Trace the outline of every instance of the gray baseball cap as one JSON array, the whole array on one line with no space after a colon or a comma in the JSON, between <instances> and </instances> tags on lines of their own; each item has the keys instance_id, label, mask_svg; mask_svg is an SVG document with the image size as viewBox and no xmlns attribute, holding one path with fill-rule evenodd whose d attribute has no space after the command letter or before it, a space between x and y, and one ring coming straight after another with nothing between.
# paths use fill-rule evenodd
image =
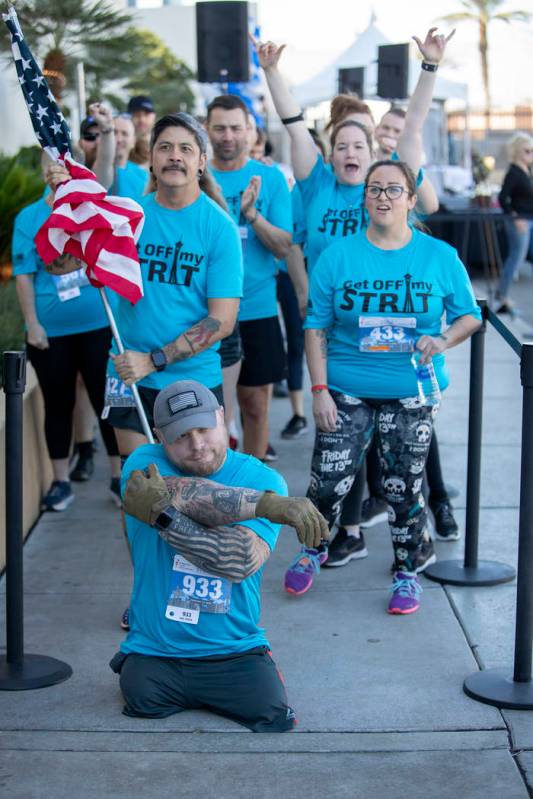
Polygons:
<instances>
[{"instance_id":1,"label":"gray baseball cap","mask_svg":"<svg viewBox=\"0 0 533 799\"><path fill-rule=\"evenodd\" d=\"M216 412L220 407L218 400L210 390L198 382L185 380L175 382L160 391L155 400L153 416L155 427L159 430L165 441L169 445L175 442L177 438L194 428L215 428L217 424Z\"/></svg>"}]
</instances>

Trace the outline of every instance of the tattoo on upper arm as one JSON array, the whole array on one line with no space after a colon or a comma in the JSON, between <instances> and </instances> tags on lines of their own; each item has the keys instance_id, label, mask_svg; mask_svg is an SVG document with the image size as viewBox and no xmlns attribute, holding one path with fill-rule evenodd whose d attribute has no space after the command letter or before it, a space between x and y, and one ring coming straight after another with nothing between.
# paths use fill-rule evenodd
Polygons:
<instances>
[{"instance_id":1,"label":"tattoo on upper arm","mask_svg":"<svg viewBox=\"0 0 533 799\"><path fill-rule=\"evenodd\" d=\"M225 486L206 479L198 478L165 477L165 482L172 495L173 506L194 520L210 526L222 524L229 524L255 517L255 508L261 496L261 492L249 488L231 487Z\"/></svg>"}]
</instances>

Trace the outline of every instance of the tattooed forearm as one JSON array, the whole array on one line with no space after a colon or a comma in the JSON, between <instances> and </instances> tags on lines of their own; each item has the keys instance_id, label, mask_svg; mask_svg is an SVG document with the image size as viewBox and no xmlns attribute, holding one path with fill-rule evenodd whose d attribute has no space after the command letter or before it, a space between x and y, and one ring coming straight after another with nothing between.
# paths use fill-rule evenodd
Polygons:
<instances>
[{"instance_id":1,"label":"tattooed forearm","mask_svg":"<svg viewBox=\"0 0 533 799\"><path fill-rule=\"evenodd\" d=\"M158 530L158 534L174 549L195 565L209 573L227 578L235 582L240 582L256 572L268 558L270 551L267 544L246 527L238 526L231 527L222 525L210 528L191 519L180 511L166 530Z\"/></svg>"},{"instance_id":2,"label":"tattooed forearm","mask_svg":"<svg viewBox=\"0 0 533 799\"><path fill-rule=\"evenodd\" d=\"M172 496L172 504L180 511L196 521L209 526L223 525L255 518L255 509L263 492L247 488L225 486L206 479L192 478L164 477L165 483Z\"/></svg>"},{"instance_id":3,"label":"tattooed forearm","mask_svg":"<svg viewBox=\"0 0 533 799\"><path fill-rule=\"evenodd\" d=\"M219 339L219 332L221 327L221 323L218 319L208 316L199 322L180 335L177 339L164 346L163 350L169 363L185 360L204 350Z\"/></svg>"},{"instance_id":4,"label":"tattooed forearm","mask_svg":"<svg viewBox=\"0 0 533 799\"><path fill-rule=\"evenodd\" d=\"M327 334L325 330L321 329L316 329L315 332L316 336L319 340L320 346L320 352L324 360L327 358Z\"/></svg>"}]
</instances>

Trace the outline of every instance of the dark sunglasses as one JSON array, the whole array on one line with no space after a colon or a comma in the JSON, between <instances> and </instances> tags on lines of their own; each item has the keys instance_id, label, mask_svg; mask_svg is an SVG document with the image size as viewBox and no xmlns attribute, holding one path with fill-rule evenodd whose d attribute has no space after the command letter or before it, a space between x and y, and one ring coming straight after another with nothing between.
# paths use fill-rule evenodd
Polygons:
<instances>
[{"instance_id":1,"label":"dark sunglasses","mask_svg":"<svg viewBox=\"0 0 533 799\"><path fill-rule=\"evenodd\" d=\"M82 139L89 142L93 142L98 140L100 136L99 132L94 133L90 132L87 132L83 134Z\"/></svg>"}]
</instances>

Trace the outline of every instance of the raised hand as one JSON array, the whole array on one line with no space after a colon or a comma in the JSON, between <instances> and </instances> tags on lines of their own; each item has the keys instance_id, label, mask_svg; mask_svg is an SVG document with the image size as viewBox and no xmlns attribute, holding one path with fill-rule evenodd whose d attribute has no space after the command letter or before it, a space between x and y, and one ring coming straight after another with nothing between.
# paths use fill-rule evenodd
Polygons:
<instances>
[{"instance_id":1,"label":"raised hand","mask_svg":"<svg viewBox=\"0 0 533 799\"><path fill-rule=\"evenodd\" d=\"M286 46L287 45L277 45L271 41L264 43L261 42L251 34L248 35L257 52L260 65L265 71L277 68L282 53Z\"/></svg>"},{"instance_id":2,"label":"raised hand","mask_svg":"<svg viewBox=\"0 0 533 799\"><path fill-rule=\"evenodd\" d=\"M416 36L411 37L416 43L424 60L429 63L438 64L441 62L447 45L456 32L454 28L448 36L440 34L435 35L436 27L429 29L423 42Z\"/></svg>"},{"instance_id":3,"label":"raised hand","mask_svg":"<svg viewBox=\"0 0 533 799\"><path fill-rule=\"evenodd\" d=\"M103 103L97 102L90 105L88 109L90 115L95 121L99 128L106 130L113 127L113 117L111 109Z\"/></svg>"}]
</instances>

